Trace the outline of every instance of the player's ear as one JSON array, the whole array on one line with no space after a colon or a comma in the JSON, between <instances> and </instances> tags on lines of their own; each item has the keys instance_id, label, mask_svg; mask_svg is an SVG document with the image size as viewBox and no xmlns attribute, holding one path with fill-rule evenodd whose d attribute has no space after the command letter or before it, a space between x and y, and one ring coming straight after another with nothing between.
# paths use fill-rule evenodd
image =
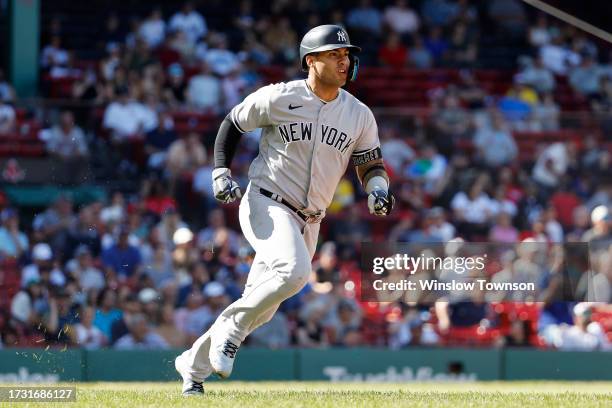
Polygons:
<instances>
[{"instance_id":1,"label":"player's ear","mask_svg":"<svg viewBox=\"0 0 612 408\"><path fill-rule=\"evenodd\" d=\"M310 67L314 64L314 60L315 54L310 54L306 56L306 63L308 67Z\"/></svg>"}]
</instances>

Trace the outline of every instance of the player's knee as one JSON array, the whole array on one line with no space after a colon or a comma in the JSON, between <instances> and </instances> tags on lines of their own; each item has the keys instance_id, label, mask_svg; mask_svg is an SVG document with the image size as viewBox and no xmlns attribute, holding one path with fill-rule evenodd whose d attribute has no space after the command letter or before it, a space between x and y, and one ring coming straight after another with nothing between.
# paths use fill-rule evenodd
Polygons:
<instances>
[{"instance_id":1,"label":"player's knee","mask_svg":"<svg viewBox=\"0 0 612 408\"><path fill-rule=\"evenodd\" d=\"M289 259L279 260L275 268L274 268L283 282L284 286L288 289L294 291L300 290L307 282L311 269L310 260L306 257L294 257Z\"/></svg>"},{"instance_id":2,"label":"player's knee","mask_svg":"<svg viewBox=\"0 0 612 408\"><path fill-rule=\"evenodd\" d=\"M260 326L264 324L269 322L273 317L276 311L276 309L272 311L263 316L259 324Z\"/></svg>"}]
</instances>

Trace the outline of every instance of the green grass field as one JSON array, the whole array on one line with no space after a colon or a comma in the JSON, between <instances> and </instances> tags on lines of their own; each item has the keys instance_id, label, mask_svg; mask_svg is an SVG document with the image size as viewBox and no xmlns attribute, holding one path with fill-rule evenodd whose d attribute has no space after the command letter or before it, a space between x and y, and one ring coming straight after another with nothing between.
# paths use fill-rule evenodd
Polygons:
<instances>
[{"instance_id":1,"label":"green grass field","mask_svg":"<svg viewBox=\"0 0 612 408\"><path fill-rule=\"evenodd\" d=\"M206 396L185 398L180 395L179 381L170 383L77 383L77 403L22 403L16 404L0 403L0 407L61 406L74 407L234 407L244 408L263 407L446 407L459 408L467 406L474 407L582 407L612 407L612 382L487 382L465 383L404 383L398 384L294 382L214 382L205 386Z\"/></svg>"}]
</instances>

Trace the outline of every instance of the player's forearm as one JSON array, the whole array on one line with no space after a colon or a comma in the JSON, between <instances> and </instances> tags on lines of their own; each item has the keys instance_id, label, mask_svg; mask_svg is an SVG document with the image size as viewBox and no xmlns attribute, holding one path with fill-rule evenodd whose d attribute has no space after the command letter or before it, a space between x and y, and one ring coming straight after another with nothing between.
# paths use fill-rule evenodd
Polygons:
<instances>
[{"instance_id":1,"label":"player's forearm","mask_svg":"<svg viewBox=\"0 0 612 408\"><path fill-rule=\"evenodd\" d=\"M358 177L365 191L369 193L375 189L388 190L389 184L389 178L385 169L384 164L379 151L377 153L378 156L374 159L361 163L354 159L355 164Z\"/></svg>"},{"instance_id":2,"label":"player's forearm","mask_svg":"<svg viewBox=\"0 0 612 408\"><path fill-rule=\"evenodd\" d=\"M214 168L230 168L232 159L233 159L236 149L242 134L238 128L234 124L228 115L221 124L215 140L214 149Z\"/></svg>"}]
</instances>

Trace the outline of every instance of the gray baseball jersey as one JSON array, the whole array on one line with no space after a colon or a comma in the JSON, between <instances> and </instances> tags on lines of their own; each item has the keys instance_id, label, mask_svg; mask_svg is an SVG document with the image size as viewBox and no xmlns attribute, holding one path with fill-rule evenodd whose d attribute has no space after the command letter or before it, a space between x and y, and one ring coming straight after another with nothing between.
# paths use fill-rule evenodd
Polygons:
<instances>
[{"instance_id":1,"label":"gray baseball jersey","mask_svg":"<svg viewBox=\"0 0 612 408\"><path fill-rule=\"evenodd\" d=\"M311 211L324 210L330 205L336 188L352 156L356 165L361 160L373 159L380 155L378 132L374 116L369 108L348 92L340 88L338 98L326 103L313 93L304 79L290 82L274 84L263 87L246 97L244 101L232 109L230 117L238 129L244 132L262 128L259 153L249 168L249 178L253 184L278 194L296 206Z\"/></svg>"}]
</instances>

